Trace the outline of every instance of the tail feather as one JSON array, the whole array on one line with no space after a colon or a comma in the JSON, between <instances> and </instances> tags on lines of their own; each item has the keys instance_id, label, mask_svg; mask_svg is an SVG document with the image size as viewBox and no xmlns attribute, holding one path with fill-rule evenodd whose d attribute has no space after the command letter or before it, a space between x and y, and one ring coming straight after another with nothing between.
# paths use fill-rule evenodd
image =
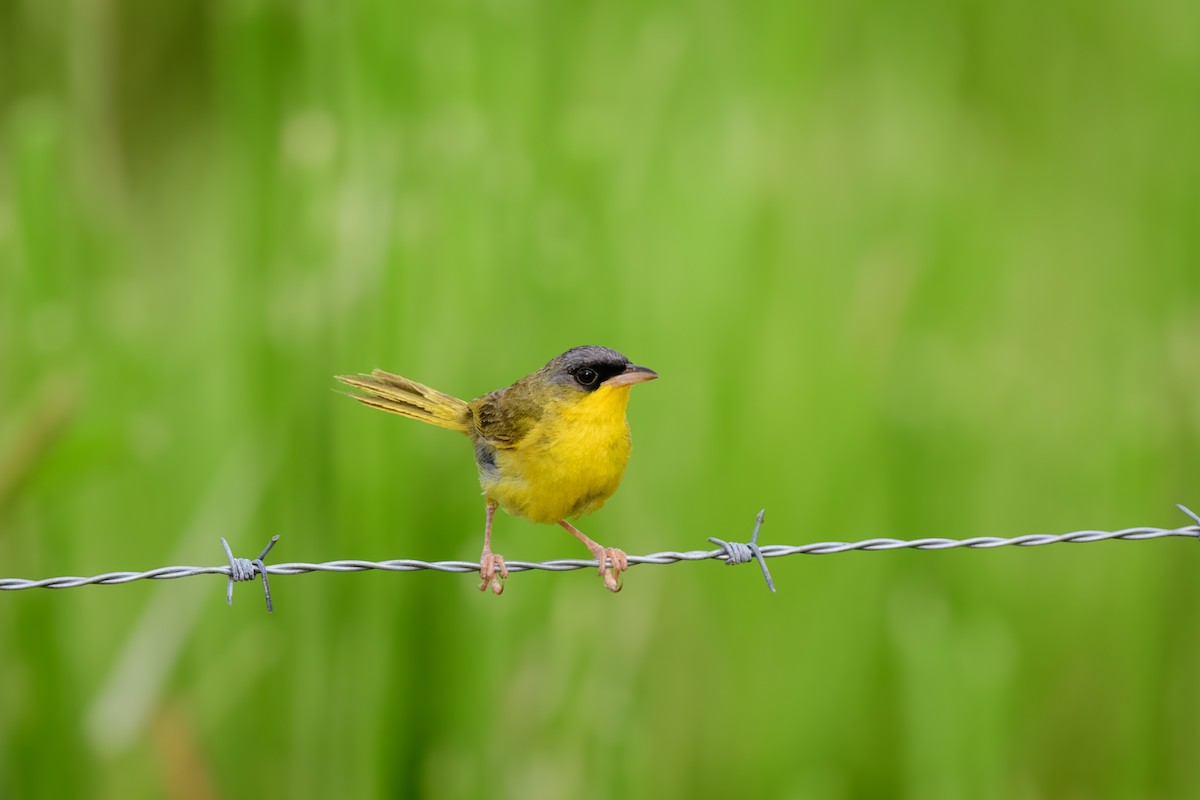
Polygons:
<instances>
[{"instance_id":1,"label":"tail feather","mask_svg":"<svg viewBox=\"0 0 1200 800\"><path fill-rule=\"evenodd\" d=\"M464 433L469 431L467 402L400 376L376 369L369 375L336 376L339 381L365 393L349 395L363 404L435 425Z\"/></svg>"}]
</instances>

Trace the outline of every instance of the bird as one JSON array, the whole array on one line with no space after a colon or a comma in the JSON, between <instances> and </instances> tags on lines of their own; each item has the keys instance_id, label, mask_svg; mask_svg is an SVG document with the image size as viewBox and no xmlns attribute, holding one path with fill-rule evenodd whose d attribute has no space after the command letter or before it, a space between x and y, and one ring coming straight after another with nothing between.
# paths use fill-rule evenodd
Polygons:
<instances>
[{"instance_id":1,"label":"bird","mask_svg":"<svg viewBox=\"0 0 1200 800\"><path fill-rule=\"evenodd\" d=\"M484 542L480 560L480 590L500 595L509 572L503 557L490 548L496 508L537 523L558 524L580 540L598 561L598 571L606 588L615 593L622 588L621 573L629 569L625 551L600 545L567 521L597 511L618 487L632 451L626 411L631 386L659 377L655 370L634 364L618 351L607 347L589 345L573 347L509 386L466 401L379 368L368 374L334 376L341 382L359 391L349 396L368 406L466 434L471 440L485 504Z\"/></svg>"}]
</instances>

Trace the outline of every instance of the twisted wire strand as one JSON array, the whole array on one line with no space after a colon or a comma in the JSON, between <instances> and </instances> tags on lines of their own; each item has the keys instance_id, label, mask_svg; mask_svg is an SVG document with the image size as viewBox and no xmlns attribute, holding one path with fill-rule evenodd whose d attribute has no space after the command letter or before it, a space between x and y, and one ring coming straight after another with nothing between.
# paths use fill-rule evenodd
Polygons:
<instances>
[{"instance_id":1,"label":"twisted wire strand","mask_svg":"<svg viewBox=\"0 0 1200 800\"><path fill-rule=\"evenodd\" d=\"M218 566L170 566L139 572L110 572L88 577L64 576L34 580L0 577L0 592L37 588L62 589L90 585L122 584L140 580L166 580L209 574L223 575L231 580L249 580L259 575L294 575L318 572L349 573L376 570L399 572L430 570L451 573L478 573L479 562L400 559L377 561L350 559L319 563L297 562L262 565L261 557L251 564L255 569L247 574L244 564L237 563ZM1056 535L1037 534L1006 538L981 536L963 539L935 538L912 539L874 538L851 542L819 542L796 546L782 545L759 545L758 549L764 559L796 555L827 555L859 550L871 552L905 549L942 550L957 548L986 549L1008 546L1028 547L1062 543L1089 543L1116 539L1138 541L1172 537L1200 539L1200 524L1176 529L1137 527L1113 531L1085 530ZM737 564L727 546L712 550L664 551L641 556L627 556L630 565L658 565L715 559ZM509 573L535 570L562 572L599 567L596 559L559 559L539 562L507 561Z\"/></svg>"}]
</instances>

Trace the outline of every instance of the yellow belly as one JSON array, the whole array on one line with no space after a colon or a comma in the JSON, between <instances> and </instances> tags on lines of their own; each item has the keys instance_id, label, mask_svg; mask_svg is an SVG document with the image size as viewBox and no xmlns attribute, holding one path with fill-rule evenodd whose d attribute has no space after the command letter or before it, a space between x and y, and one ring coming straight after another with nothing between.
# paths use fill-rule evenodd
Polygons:
<instances>
[{"instance_id":1,"label":"yellow belly","mask_svg":"<svg viewBox=\"0 0 1200 800\"><path fill-rule=\"evenodd\" d=\"M481 485L488 500L497 503L509 513L540 523L553 523L563 519L589 513L601 507L618 487L631 452L629 430L625 415L629 386L612 388L603 386L577 402L548 409L541 420L516 446L497 450L495 454L496 470L481 473Z\"/></svg>"}]
</instances>

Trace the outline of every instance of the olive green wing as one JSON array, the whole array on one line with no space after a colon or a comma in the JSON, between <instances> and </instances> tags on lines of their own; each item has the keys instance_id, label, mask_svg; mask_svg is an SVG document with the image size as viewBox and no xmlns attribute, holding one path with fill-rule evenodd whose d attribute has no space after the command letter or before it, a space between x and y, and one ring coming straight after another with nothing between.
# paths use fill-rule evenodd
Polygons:
<instances>
[{"instance_id":1,"label":"olive green wing","mask_svg":"<svg viewBox=\"0 0 1200 800\"><path fill-rule=\"evenodd\" d=\"M470 421L475 436L493 447L503 449L517 446L539 419L541 410L537 404L529 402L517 385L506 389L498 390L471 401L468 405Z\"/></svg>"}]
</instances>

